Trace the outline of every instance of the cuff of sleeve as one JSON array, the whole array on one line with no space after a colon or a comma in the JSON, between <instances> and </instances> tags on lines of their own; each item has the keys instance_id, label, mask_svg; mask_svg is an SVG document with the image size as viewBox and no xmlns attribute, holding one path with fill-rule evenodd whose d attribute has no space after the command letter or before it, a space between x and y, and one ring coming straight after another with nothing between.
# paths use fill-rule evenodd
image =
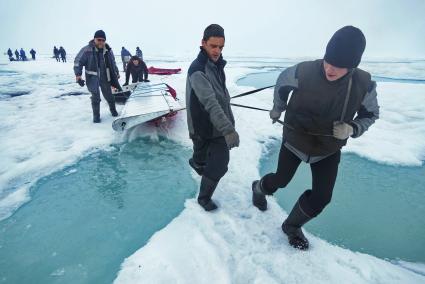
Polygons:
<instances>
[{"instance_id":1,"label":"cuff of sleeve","mask_svg":"<svg viewBox=\"0 0 425 284\"><path fill-rule=\"evenodd\" d=\"M232 129L227 129L222 132L223 134L223 136L225 136L232 133L236 131L234 128L230 128Z\"/></svg>"},{"instance_id":2,"label":"cuff of sleeve","mask_svg":"<svg viewBox=\"0 0 425 284\"><path fill-rule=\"evenodd\" d=\"M352 138L356 138L359 137L359 129L357 124L353 121L349 123L350 127L351 125L353 129L353 134L351 136Z\"/></svg>"},{"instance_id":3,"label":"cuff of sleeve","mask_svg":"<svg viewBox=\"0 0 425 284\"><path fill-rule=\"evenodd\" d=\"M284 110L285 112L285 106L280 106L276 104L273 105L273 110L276 111L280 112L281 114Z\"/></svg>"}]
</instances>

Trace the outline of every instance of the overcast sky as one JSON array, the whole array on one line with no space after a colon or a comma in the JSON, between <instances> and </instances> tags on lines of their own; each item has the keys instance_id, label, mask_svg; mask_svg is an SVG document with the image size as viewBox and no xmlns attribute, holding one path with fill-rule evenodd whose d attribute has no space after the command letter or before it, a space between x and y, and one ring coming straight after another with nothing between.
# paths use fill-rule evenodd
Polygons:
<instances>
[{"instance_id":1,"label":"overcast sky","mask_svg":"<svg viewBox=\"0 0 425 284\"><path fill-rule=\"evenodd\" d=\"M425 0L291 0L273 0L251 1L227 0L205 1L200 0L104 1L73 0L69 1L51 0L0 0L0 49L5 52L8 47L29 49L34 48L41 53L50 53L53 45L63 45L69 53L75 53L92 38L97 29L105 30L108 41L117 54L123 44L133 53L136 46L141 46L146 56L153 55L190 56L197 53L203 30L209 23L218 23L224 27L226 35L225 55L291 57L295 56L322 57L327 41L337 29L345 25L353 25L362 29L367 39L365 57L372 58L386 57L399 58L425 58Z\"/></svg>"}]
</instances>

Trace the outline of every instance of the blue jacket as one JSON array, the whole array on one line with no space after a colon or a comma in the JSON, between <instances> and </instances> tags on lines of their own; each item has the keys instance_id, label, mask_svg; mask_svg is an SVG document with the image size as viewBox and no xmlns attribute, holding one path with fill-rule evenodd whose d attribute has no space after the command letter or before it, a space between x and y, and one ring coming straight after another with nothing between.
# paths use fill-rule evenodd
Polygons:
<instances>
[{"instance_id":1,"label":"blue jacket","mask_svg":"<svg viewBox=\"0 0 425 284\"><path fill-rule=\"evenodd\" d=\"M143 60L143 54L141 49L136 49L136 56Z\"/></svg>"},{"instance_id":2,"label":"blue jacket","mask_svg":"<svg viewBox=\"0 0 425 284\"><path fill-rule=\"evenodd\" d=\"M121 57L123 61L125 56L131 56L129 57L133 56L131 54L127 49L123 48L121 51Z\"/></svg>"},{"instance_id":3,"label":"blue jacket","mask_svg":"<svg viewBox=\"0 0 425 284\"><path fill-rule=\"evenodd\" d=\"M93 93L99 92L99 87L100 69L98 63L97 52L97 48L95 47L94 40L91 40L88 45L82 48L75 58L74 63L74 72L76 76L82 76L83 67L85 67L85 75L87 87L90 92ZM119 89L121 88L119 84L117 75L120 73L116 65L115 58L112 50L108 44L106 44L104 50L103 55L105 59L107 77L107 81L113 86Z\"/></svg>"},{"instance_id":4,"label":"blue jacket","mask_svg":"<svg viewBox=\"0 0 425 284\"><path fill-rule=\"evenodd\" d=\"M20 51L20 56L23 58L27 57L26 56L25 52L22 48Z\"/></svg>"}]
</instances>

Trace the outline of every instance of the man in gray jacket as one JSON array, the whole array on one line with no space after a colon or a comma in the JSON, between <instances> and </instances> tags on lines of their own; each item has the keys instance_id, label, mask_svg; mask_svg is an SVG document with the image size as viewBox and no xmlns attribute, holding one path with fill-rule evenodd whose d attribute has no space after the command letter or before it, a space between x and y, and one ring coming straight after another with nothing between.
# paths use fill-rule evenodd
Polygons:
<instances>
[{"instance_id":1,"label":"man in gray jacket","mask_svg":"<svg viewBox=\"0 0 425 284\"><path fill-rule=\"evenodd\" d=\"M211 199L220 179L226 174L229 160L229 150L239 146L239 136L235 129L235 123L230 104L230 96L226 86L224 69L226 62L221 55L225 40L223 28L215 23L205 28L201 49L198 56L192 63L188 71L186 86L186 97L187 119L190 137L193 142L193 156L188 162L196 172L202 176L198 199L198 203L207 211L217 210L217 206Z\"/></svg>"},{"instance_id":2,"label":"man in gray jacket","mask_svg":"<svg viewBox=\"0 0 425 284\"><path fill-rule=\"evenodd\" d=\"M99 88L100 88L104 97L108 103L112 116L118 116L115 105L115 99L111 87L112 86L120 90L122 89L118 81L120 77L118 69L116 65L115 58L111 48L106 42L106 36L104 31L99 30L94 34L94 39L90 41L88 45L82 48L75 58L74 63L74 71L76 78L76 82L83 87L85 82L82 78L82 71L85 66L85 77L88 89L92 95L91 100L93 112L93 123L100 123L100 93Z\"/></svg>"},{"instance_id":3,"label":"man in gray jacket","mask_svg":"<svg viewBox=\"0 0 425 284\"><path fill-rule=\"evenodd\" d=\"M304 250L308 249L309 243L302 232L301 227L310 220L320 214L326 206L330 202L337 175L341 153L340 149L345 145L349 137L356 138L362 135L379 117L379 108L377 100L376 83L372 81L369 73L358 68L366 44L366 40L362 32L357 28L350 26L346 26L337 31L328 43L324 59L313 61L302 62L283 71L276 82L273 108L270 112L270 117L274 123L280 118L282 112L286 110L284 122L283 139L276 172L267 174L252 184L253 198L253 204L262 211L267 210L267 203L265 195L271 195L280 188L284 188L291 180L301 162L310 163L312 174L312 188L305 191L300 197L287 218L282 225L283 232L287 235L290 245L296 248ZM287 104L288 98L292 91L292 96Z\"/></svg>"}]
</instances>

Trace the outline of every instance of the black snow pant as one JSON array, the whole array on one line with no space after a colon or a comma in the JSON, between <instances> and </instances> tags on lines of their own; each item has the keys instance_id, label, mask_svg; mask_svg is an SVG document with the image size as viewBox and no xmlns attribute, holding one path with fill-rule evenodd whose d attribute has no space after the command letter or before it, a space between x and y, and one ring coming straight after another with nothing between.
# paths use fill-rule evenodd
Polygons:
<instances>
[{"instance_id":1,"label":"black snow pant","mask_svg":"<svg viewBox=\"0 0 425 284\"><path fill-rule=\"evenodd\" d=\"M115 103L115 98L113 94L112 95L111 85L110 83L104 80L100 80L100 84L99 82L101 93L102 91L103 96L108 103L109 104ZM101 100L100 96L100 92L98 88L97 92L93 93L92 94L91 98L92 104L99 104Z\"/></svg>"},{"instance_id":2,"label":"black snow pant","mask_svg":"<svg viewBox=\"0 0 425 284\"><path fill-rule=\"evenodd\" d=\"M299 203L303 211L312 218L320 214L325 207L330 203L337 175L341 152L337 150L337 152L317 162L310 164L312 175L312 188L305 191L299 198ZM283 142L280 151L278 165L276 173L269 173L263 177L263 189L264 193L271 195L279 189L286 187L293 177L301 161L297 156L284 146Z\"/></svg>"},{"instance_id":3,"label":"black snow pant","mask_svg":"<svg viewBox=\"0 0 425 284\"><path fill-rule=\"evenodd\" d=\"M60 62L60 60L59 56L55 56L56 61L59 62Z\"/></svg>"},{"instance_id":4,"label":"black snow pant","mask_svg":"<svg viewBox=\"0 0 425 284\"><path fill-rule=\"evenodd\" d=\"M62 62L66 62L66 57L61 57L62 61Z\"/></svg>"},{"instance_id":5,"label":"black snow pant","mask_svg":"<svg viewBox=\"0 0 425 284\"><path fill-rule=\"evenodd\" d=\"M135 75L134 77L132 74L132 83L143 82L144 80L144 76L143 72L141 72L136 74Z\"/></svg>"},{"instance_id":6,"label":"black snow pant","mask_svg":"<svg viewBox=\"0 0 425 284\"><path fill-rule=\"evenodd\" d=\"M203 174L206 177L214 181L218 182L226 173L228 169L229 157L229 150L225 141L224 137L220 137L211 139L203 139L199 137L191 137L193 144L193 159L195 163L200 165L204 165L205 167Z\"/></svg>"}]
</instances>

